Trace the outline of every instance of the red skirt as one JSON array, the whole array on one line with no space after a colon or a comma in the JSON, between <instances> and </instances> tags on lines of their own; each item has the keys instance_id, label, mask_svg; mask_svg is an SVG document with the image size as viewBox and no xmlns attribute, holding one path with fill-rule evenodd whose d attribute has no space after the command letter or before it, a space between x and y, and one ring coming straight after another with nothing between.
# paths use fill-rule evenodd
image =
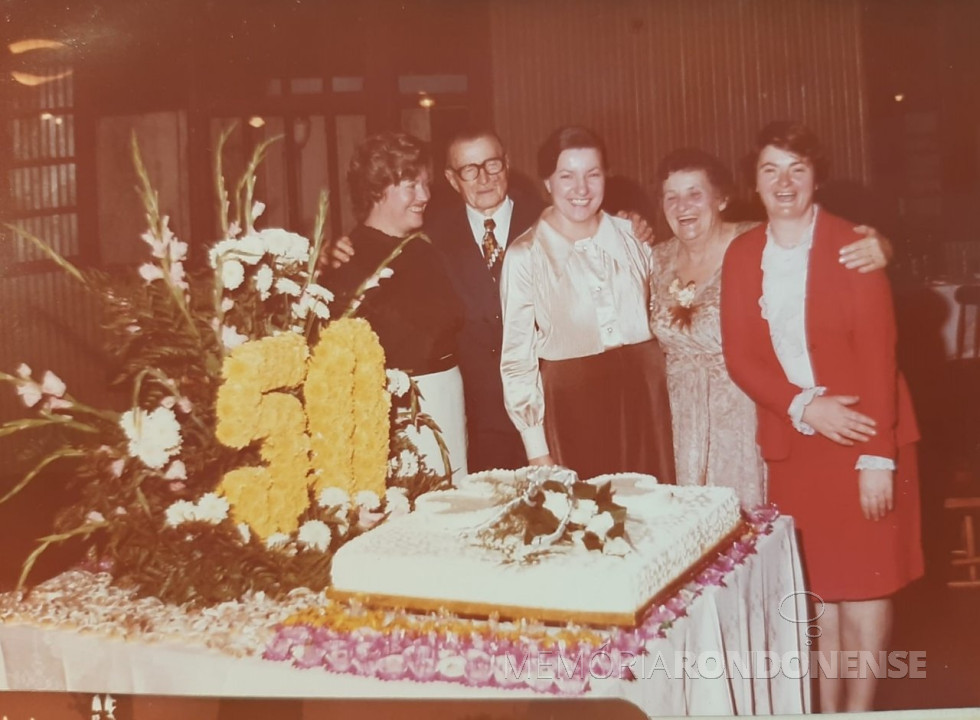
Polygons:
<instances>
[{"instance_id":1,"label":"red skirt","mask_svg":"<svg viewBox=\"0 0 980 720\"><path fill-rule=\"evenodd\" d=\"M661 483L674 483L675 476L671 420L667 388L664 356L656 339L610 350L596 355L557 361L540 361L545 408L544 426L550 454L554 461L573 470L583 479L609 473L634 472L655 475Z\"/></svg>"},{"instance_id":2,"label":"red skirt","mask_svg":"<svg viewBox=\"0 0 980 720\"><path fill-rule=\"evenodd\" d=\"M820 435L806 436L794 431L789 459L769 462L769 497L784 514L793 516L798 530L808 588L827 602L866 600L888 596L924 574L924 565L921 544L920 506L916 445L911 443L899 449L894 480L894 510L880 521L866 520L861 509L854 449L839 445Z\"/></svg>"}]
</instances>

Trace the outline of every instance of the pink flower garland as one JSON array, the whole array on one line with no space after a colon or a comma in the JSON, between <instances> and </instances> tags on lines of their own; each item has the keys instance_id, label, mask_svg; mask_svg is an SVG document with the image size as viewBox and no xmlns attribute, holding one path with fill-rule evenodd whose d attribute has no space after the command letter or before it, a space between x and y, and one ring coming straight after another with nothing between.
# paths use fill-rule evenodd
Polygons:
<instances>
[{"instance_id":1,"label":"pink flower garland","mask_svg":"<svg viewBox=\"0 0 980 720\"><path fill-rule=\"evenodd\" d=\"M416 633L400 629L387 633L367 627L345 632L310 624L277 624L276 634L262 655L266 660L288 662L300 668L324 668L329 671L392 680L412 680L418 682L448 681L478 687L529 688L537 692L562 695L580 695L589 689L591 678L635 679L630 668L634 659L645 655L648 642L665 637L675 621L687 615L688 606L709 586L724 586L726 576L755 552L759 536L770 534L779 512L773 504L745 512L749 531L721 553L701 573L666 602L651 608L635 629L614 628L595 631L606 639L598 646L582 641L571 647L560 640L548 648L541 639L522 636L518 642L493 632L485 634L486 623L471 621L473 632L467 637L451 631Z\"/></svg>"}]
</instances>

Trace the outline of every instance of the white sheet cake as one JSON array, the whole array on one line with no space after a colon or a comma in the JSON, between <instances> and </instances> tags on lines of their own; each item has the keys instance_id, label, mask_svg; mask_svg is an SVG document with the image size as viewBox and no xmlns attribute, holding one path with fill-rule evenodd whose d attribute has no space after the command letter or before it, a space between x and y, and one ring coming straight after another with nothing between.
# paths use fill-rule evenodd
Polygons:
<instances>
[{"instance_id":1,"label":"white sheet cake","mask_svg":"<svg viewBox=\"0 0 980 720\"><path fill-rule=\"evenodd\" d=\"M389 520L343 546L333 558L331 592L335 596L366 596L369 602L427 610L443 608L463 614L486 615L496 611L502 617L532 617L540 620L632 624L651 600L682 577L710 551L739 527L741 517L737 497L731 488L660 486L653 477L637 475L611 476L616 502L627 509L626 532L633 551L619 557L570 545L556 545L532 563L507 562L500 551L480 544L471 531L499 511L491 496L492 483L516 479L515 471L493 471L470 476L459 489L427 494L418 500L416 512Z\"/></svg>"}]
</instances>

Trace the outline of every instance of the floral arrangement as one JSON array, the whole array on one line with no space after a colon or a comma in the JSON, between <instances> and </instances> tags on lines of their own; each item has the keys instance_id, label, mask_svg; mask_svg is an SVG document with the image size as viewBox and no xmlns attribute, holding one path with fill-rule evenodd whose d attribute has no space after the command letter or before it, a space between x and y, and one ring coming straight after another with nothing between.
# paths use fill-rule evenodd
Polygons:
<instances>
[{"instance_id":1,"label":"floral arrangement","mask_svg":"<svg viewBox=\"0 0 980 720\"><path fill-rule=\"evenodd\" d=\"M115 581L166 601L211 604L237 598L250 591L279 596L298 586L320 589L328 583L330 558L338 546L389 515L408 511L416 495L448 485L449 477L420 458L411 438L424 430L441 439L437 425L419 409L418 389L405 373L384 367L384 353L366 321L355 317L359 298L393 272L388 266L410 237L363 284L354 303L336 314L331 291L316 281L315 264L321 248L327 212L326 194L322 194L311 239L283 229L255 227L265 207L253 198L257 169L273 139L259 145L231 195L221 171L222 150L233 128L219 137L215 175L222 237L207 253L207 267L200 272L188 271L188 246L172 233L142 161L134 135L132 151L149 230L141 236L152 256L131 278L112 278L95 270L80 271L31 234L11 226L102 301L106 344L117 366L117 384L129 398L123 411L89 406L73 397L60 379L48 370L38 381L26 364L0 378L13 384L26 406L37 409L37 416L0 425L0 436L49 429L54 445L0 501L8 500L54 467L70 479L72 501L58 515L54 532L42 538L25 563L18 586L22 588L38 556L54 543L84 540L92 567L111 572Z\"/></svg>"},{"instance_id":2,"label":"floral arrangement","mask_svg":"<svg viewBox=\"0 0 980 720\"><path fill-rule=\"evenodd\" d=\"M336 601L303 610L277 624L275 635L262 654L266 659L291 663L301 668L322 668L334 672L420 682L446 681L480 687L526 688L546 694L581 695L594 683L609 679L633 679L650 642L667 636L676 621L686 615L689 605L709 587L725 585L727 575L753 555L760 538L771 533L779 514L775 506L763 506L747 512L745 532L722 551L707 559L694 579L667 598L661 598L647 610L635 628L567 626L551 627L529 618L505 623L494 617L484 620L462 618L443 613L419 615L397 610L370 609L355 602L341 603Z\"/></svg>"},{"instance_id":3,"label":"floral arrangement","mask_svg":"<svg viewBox=\"0 0 980 720\"><path fill-rule=\"evenodd\" d=\"M675 277L668 287L668 295L677 303L670 308L671 324L676 325L683 329L689 328L693 320L693 316L695 311L694 302L697 293L697 289L694 280L682 285L680 279Z\"/></svg>"},{"instance_id":4,"label":"floral arrangement","mask_svg":"<svg viewBox=\"0 0 980 720\"><path fill-rule=\"evenodd\" d=\"M497 504L501 505L500 511L473 532L484 546L496 548L510 561L532 562L556 544L576 544L611 555L626 555L631 549L625 531L626 509L614 502L611 482L581 482L573 471L558 466L533 468L516 482L497 481L492 491Z\"/></svg>"}]
</instances>

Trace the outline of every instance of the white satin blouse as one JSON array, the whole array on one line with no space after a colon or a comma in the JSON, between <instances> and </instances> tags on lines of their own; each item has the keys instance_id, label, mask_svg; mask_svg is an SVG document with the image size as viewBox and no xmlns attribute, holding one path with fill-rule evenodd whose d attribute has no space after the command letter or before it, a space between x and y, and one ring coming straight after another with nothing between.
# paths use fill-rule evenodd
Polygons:
<instances>
[{"instance_id":1,"label":"white satin blouse","mask_svg":"<svg viewBox=\"0 0 980 720\"><path fill-rule=\"evenodd\" d=\"M504 257L501 280L503 319L503 342L501 364L505 406L523 440L529 459L549 454L543 426L545 411L538 360L561 360L598 354L607 350L652 339L648 314L651 249L633 236L629 222L603 213L595 236L571 242L541 219L511 245Z\"/></svg>"}]
</instances>

